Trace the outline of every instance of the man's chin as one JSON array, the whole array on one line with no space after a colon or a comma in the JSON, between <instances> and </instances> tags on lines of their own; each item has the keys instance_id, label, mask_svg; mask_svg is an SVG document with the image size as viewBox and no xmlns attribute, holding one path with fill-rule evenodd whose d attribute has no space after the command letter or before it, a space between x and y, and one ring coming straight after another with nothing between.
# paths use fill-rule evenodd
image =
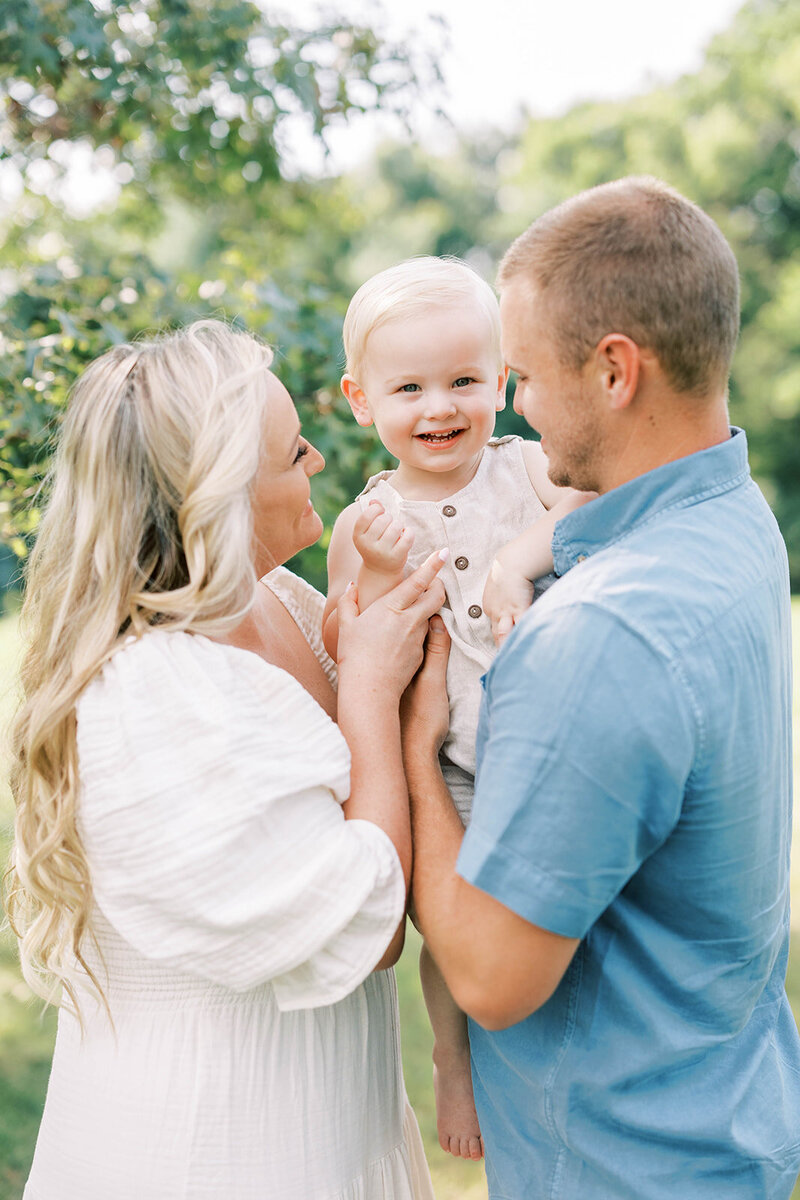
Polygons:
<instances>
[{"instance_id":1,"label":"man's chin","mask_svg":"<svg viewBox=\"0 0 800 1200\"><path fill-rule=\"evenodd\" d=\"M550 460L548 464L547 473L549 480L557 487L574 487L571 476L567 469L557 464Z\"/></svg>"}]
</instances>

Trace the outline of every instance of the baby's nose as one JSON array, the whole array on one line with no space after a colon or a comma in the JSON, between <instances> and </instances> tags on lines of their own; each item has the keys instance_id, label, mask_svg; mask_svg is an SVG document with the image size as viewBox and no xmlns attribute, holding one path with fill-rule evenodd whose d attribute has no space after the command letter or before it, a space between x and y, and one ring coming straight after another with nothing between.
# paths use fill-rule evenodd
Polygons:
<instances>
[{"instance_id":1,"label":"baby's nose","mask_svg":"<svg viewBox=\"0 0 800 1200\"><path fill-rule=\"evenodd\" d=\"M449 415L456 410L455 400L452 394L448 391L430 390L426 396L426 415L433 417L440 417Z\"/></svg>"}]
</instances>

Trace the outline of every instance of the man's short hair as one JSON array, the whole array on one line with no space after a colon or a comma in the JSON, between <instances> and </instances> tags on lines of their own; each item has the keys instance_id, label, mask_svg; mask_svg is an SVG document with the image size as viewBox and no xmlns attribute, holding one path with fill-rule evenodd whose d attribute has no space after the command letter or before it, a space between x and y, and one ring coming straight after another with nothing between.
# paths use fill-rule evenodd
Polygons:
<instances>
[{"instance_id":1,"label":"man's short hair","mask_svg":"<svg viewBox=\"0 0 800 1200\"><path fill-rule=\"evenodd\" d=\"M488 336L501 369L503 362L500 346L500 323L498 302L492 287L463 261L453 257L419 256L386 269L368 279L352 297L344 320L343 337L347 372L358 379L363 369L368 337L375 329L392 320L413 318L422 315L432 307L454 307L474 305L486 315Z\"/></svg>"},{"instance_id":2,"label":"man's short hair","mask_svg":"<svg viewBox=\"0 0 800 1200\"><path fill-rule=\"evenodd\" d=\"M502 260L497 283L501 289L513 279L523 275L536 288L549 310L560 357L565 366L579 369L605 334L619 332L655 353L669 382L676 392L703 396L726 383L739 329L739 281L735 256L718 226L704 211L661 181L650 177L627 177L580 193L538 218L511 246Z\"/></svg>"}]
</instances>

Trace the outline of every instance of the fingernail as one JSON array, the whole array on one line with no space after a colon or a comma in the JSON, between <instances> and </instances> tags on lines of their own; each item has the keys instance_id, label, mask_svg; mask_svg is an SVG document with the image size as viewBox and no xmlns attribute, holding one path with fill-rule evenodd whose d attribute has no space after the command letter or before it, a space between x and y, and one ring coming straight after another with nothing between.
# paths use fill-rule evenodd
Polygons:
<instances>
[{"instance_id":1,"label":"fingernail","mask_svg":"<svg viewBox=\"0 0 800 1200\"><path fill-rule=\"evenodd\" d=\"M442 562L446 561L449 556L449 548L444 548L439 551L438 556Z\"/></svg>"}]
</instances>

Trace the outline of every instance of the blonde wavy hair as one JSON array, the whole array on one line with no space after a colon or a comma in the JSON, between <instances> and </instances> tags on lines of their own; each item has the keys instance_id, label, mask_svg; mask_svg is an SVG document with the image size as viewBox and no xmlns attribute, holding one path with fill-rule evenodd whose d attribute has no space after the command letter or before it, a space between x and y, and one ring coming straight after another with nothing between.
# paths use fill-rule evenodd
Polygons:
<instances>
[{"instance_id":1,"label":"blonde wavy hair","mask_svg":"<svg viewBox=\"0 0 800 1200\"><path fill-rule=\"evenodd\" d=\"M117 346L92 363L76 383L69 403L48 485L49 497L29 565L22 622L26 645L22 668L23 700L12 730L12 789L16 805L15 841L7 883L7 913L18 938L24 977L33 990L51 1003L62 990L80 1015L77 991L79 984L105 1003L102 988L84 955L88 938L93 941L91 876L76 825L78 782L75 705L81 693L128 636L142 636L154 625L218 636L234 628L252 605L257 580L253 564L251 491L263 445L270 350L250 336L211 319L149 341Z\"/></svg>"}]
</instances>

